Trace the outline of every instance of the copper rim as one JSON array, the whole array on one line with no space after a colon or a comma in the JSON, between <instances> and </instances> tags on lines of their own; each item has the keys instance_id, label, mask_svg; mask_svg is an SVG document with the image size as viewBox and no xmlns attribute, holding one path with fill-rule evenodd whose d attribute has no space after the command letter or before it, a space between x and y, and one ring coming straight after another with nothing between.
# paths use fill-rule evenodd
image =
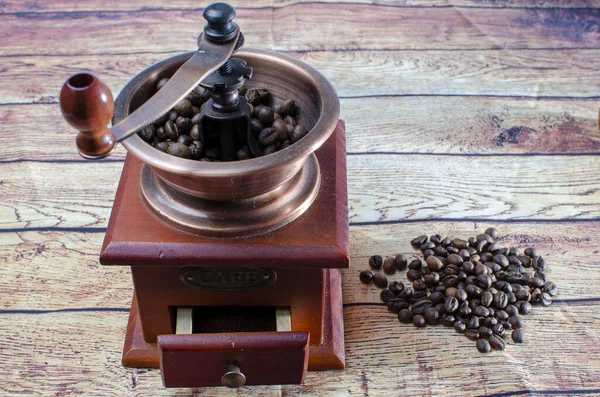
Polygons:
<instances>
[{"instance_id":1,"label":"copper rim","mask_svg":"<svg viewBox=\"0 0 600 397\"><path fill-rule=\"evenodd\" d=\"M288 73L303 75L318 91L318 96L313 98L319 102L315 105L322 110L317 121L304 138L284 150L262 157L241 161L212 163L178 158L159 151L150 146L137 135L133 135L122 143L130 153L151 166L171 173L189 176L206 177L232 177L248 175L270 168L287 165L313 152L323 144L334 130L339 118L340 106L338 97L331 83L319 72L309 65L292 57L268 50L250 49L238 51L235 56L246 60L251 67L254 60L261 60L270 64L275 69ZM128 106L134 93L141 80L149 77L163 69L169 64L180 64L186 61L193 53L186 53L155 64L134 78L123 90L117 99L115 106L114 123L126 117L129 112Z\"/></svg>"}]
</instances>

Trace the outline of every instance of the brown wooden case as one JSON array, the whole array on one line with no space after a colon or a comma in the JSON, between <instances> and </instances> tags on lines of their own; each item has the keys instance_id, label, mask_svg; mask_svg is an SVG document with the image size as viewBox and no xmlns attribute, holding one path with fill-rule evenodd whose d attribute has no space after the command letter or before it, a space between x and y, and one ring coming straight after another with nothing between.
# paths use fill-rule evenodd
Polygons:
<instances>
[{"instance_id":1,"label":"brown wooden case","mask_svg":"<svg viewBox=\"0 0 600 397\"><path fill-rule=\"evenodd\" d=\"M123 354L123 364L127 366L159 368L161 353L164 382L167 386L185 387L218 385L225 370L224 362L236 357L252 364L247 384L296 383L302 381L305 369L340 369L344 367L341 280L339 269L349 266L345 139L344 123L340 121L333 135L316 153L322 176L322 184L317 198L311 207L295 221L275 231L258 236L239 238L209 238L179 230L167 224L149 210L140 194L140 173L144 164L129 155L126 160L100 258L102 265L131 265L135 292ZM174 335L174 308L183 307L220 306L281 306L290 307L292 340L281 333L270 339L267 334L253 332L237 334L227 333L183 335ZM180 277L184 268L225 268L270 268L277 274L277 281L255 290L222 292L199 288L183 283ZM281 359L290 361L278 383L261 371L254 373L254 368L268 368L267 361ZM302 350L299 335L307 335L308 349ZM237 347L224 349L223 340L229 340ZM247 352L261 345L272 353L257 349L256 354ZM195 366L186 373L188 364ZM301 351L309 353L303 357Z\"/></svg>"}]
</instances>

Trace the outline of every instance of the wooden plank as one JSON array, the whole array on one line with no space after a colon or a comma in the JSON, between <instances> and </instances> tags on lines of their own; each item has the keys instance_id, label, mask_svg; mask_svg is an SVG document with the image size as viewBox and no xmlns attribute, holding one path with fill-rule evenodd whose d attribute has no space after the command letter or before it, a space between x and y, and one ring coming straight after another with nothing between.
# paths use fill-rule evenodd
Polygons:
<instances>
[{"instance_id":1,"label":"wooden plank","mask_svg":"<svg viewBox=\"0 0 600 397\"><path fill-rule=\"evenodd\" d=\"M468 154L539 154L600 153L600 135L596 119L599 105L596 99L566 100L562 99L487 98L475 97L379 97L375 98L349 98L341 100L341 118L347 122L347 151L351 153L364 152L435 153ZM79 160L74 141L76 133L63 119L56 104L38 104L31 108L20 105L2 105L1 121L7 131L14 129L28 132L19 135L17 140L13 134L0 134L0 161L40 161ZM124 159L126 152L121 145L111 155L110 160ZM41 149L40 142L52 142Z\"/></svg>"},{"instance_id":2,"label":"wooden plank","mask_svg":"<svg viewBox=\"0 0 600 397\"><path fill-rule=\"evenodd\" d=\"M295 396L350 395L456 395L456 390L467 396L526 390L571 390L600 389L597 369L600 364L600 351L590 332L600 320L598 311L587 305L557 306L533 311L526 319L526 343L522 345L509 344L505 353L478 354L471 341L449 329L440 327L420 329L400 323L382 307L349 307L345 309L346 347L347 370L341 371L309 372L304 385L242 388L235 395ZM8 346L3 355L3 390L10 395L21 393L44 395L89 395L89 389L103 395L132 396L136 395L173 396L193 395L198 396L229 396L231 391L221 388L167 390L162 387L159 370L126 369L120 365L120 355L128 313L101 313L53 313L34 315L0 314L0 329ZM566 326L569 330L568 337L562 332Z\"/></svg>"},{"instance_id":3,"label":"wooden plank","mask_svg":"<svg viewBox=\"0 0 600 397\"><path fill-rule=\"evenodd\" d=\"M571 48L599 48L597 25L600 9L529 9L501 8L490 12L485 8L437 8L434 13L428 8L400 8L376 5L307 3L283 8L265 9L239 9L237 21L245 35L248 47L258 46L279 50L305 50L405 49L424 49ZM186 10L151 10L127 12L19 13L2 15L3 39L3 54L110 54L167 51L191 47L203 25L202 9Z\"/></svg>"},{"instance_id":4,"label":"wooden plank","mask_svg":"<svg viewBox=\"0 0 600 397\"><path fill-rule=\"evenodd\" d=\"M103 233L51 232L5 232L0 234L0 262L7 265L0 267L3 296L0 309L9 310L55 310L85 308L116 308L125 309L129 307L133 290L129 269L121 267L103 267L98 264L99 251L104 237ZM379 290L373 287L359 284L358 273L367 268L368 257L377 254L385 256L403 253L411 257L417 253L409 245L409 240L422 233L433 234L437 232L454 237L468 237L491 226L498 226L504 245L524 248L531 246L536 247L549 263L548 277L560 287L558 300L600 299L597 287L600 283L599 260L597 254L600 243L600 222L570 223L509 223L437 222L424 222L392 225L354 226L350 227L351 268L343 273L343 299L345 303L380 303ZM392 280L407 282L403 272L389 277Z\"/></svg>"},{"instance_id":5,"label":"wooden plank","mask_svg":"<svg viewBox=\"0 0 600 397\"><path fill-rule=\"evenodd\" d=\"M386 5L397 7L446 7L450 6L459 7L520 8L524 7L547 8L589 8L591 4L588 0L512 0L508 2L500 2L496 0L361 0L262 0L255 1L239 0L233 0L228 2L237 9L250 8L283 8L305 3L341 3L350 6L358 4ZM202 7L185 0L171 0L167 2L163 0L146 0L142 2L100 1L89 1L83 2L75 0L63 0L50 2L38 0L23 2L19 0L5 0L0 5L0 13L25 13L74 12L107 11L141 11L149 9L176 10L196 10Z\"/></svg>"},{"instance_id":6,"label":"wooden plank","mask_svg":"<svg viewBox=\"0 0 600 397\"><path fill-rule=\"evenodd\" d=\"M477 51L366 51L289 53L316 68L330 80L342 98L372 96L524 96L537 98L542 97L598 97L600 90L600 67L593 67L599 64L600 50ZM112 57L95 55L85 56L49 56L9 57L3 59L4 68L0 70L0 78L11 82L11 90L0 91L0 102L5 104L42 102L56 102L63 83L69 76L83 70L92 71L99 75L113 91L114 97L134 76L155 62L175 55L170 54L131 54Z\"/></svg>"},{"instance_id":7,"label":"wooden plank","mask_svg":"<svg viewBox=\"0 0 600 397\"><path fill-rule=\"evenodd\" d=\"M599 156L551 156L511 157L420 155L371 154L349 156L347 160L350 215L350 223L409 221L440 218L452 219L468 218L502 220L529 220L599 219L600 209L597 204L600 196L600 181L597 177ZM123 163L36 163L22 162L3 164L2 187L3 192L0 204L1 227L6 230L39 227L71 228L76 227L105 227Z\"/></svg>"}]
</instances>

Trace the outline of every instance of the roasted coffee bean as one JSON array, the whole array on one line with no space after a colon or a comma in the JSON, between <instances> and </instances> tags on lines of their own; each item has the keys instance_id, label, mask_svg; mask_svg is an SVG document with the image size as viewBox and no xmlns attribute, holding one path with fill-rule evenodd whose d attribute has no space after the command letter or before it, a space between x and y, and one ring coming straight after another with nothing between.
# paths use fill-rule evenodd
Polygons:
<instances>
[{"instance_id":1,"label":"roasted coffee bean","mask_svg":"<svg viewBox=\"0 0 600 397\"><path fill-rule=\"evenodd\" d=\"M455 331L460 333L464 333L466 329L466 327L465 323L459 320L454 323L454 327Z\"/></svg>"},{"instance_id":2,"label":"roasted coffee bean","mask_svg":"<svg viewBox=\"0 0 600 397\"><path fill-rule=\"evenodd\" d=\"M418 314L413 316L413 324L417 327L426 327L427 323L425 319L422 315Z\"/></svg>"},{"instance_id":3,"label":"roasted coffee bean","mask_svg":"<svg viewBox=\"0 0 600 397\"><path fill-rule=\"evenodd\" d=\"M487 247L489 244L490 243L485 240L480 240L482 241L478 241L476 248L477 252L480 253L480 254L485 252Z\"/></svg>"},{"instance_id":4,"label":"roasted coffee bean","mask_svg":"<svg viewBox=\"0 0 600 397\"><path fill-rule=\"evenodd\" d=\"M381 291L380 296L381 301L382 301L385 303L387 303L392 299L396 297L394 293L388 289L385 289Z\"/></svg>"},{"instance_id":5,"label":"roasted coffee bean","mask_svg":"<svg viewBox=\"0 0 600 397\"><path fill-rule=\"evenodd\" d=\"M465 335L468 339L473 340L478 340L480 336L479 337L479 332L477 329L466 329L464 332ZM468 326L466 327L468 328Z\"/></svg>"},{"instance_id":6,"label":"roasted coffee bean","mask_svg":"<svg viewBox=\"0 0 600 397\"><path fill-rule=\"evenodd\" d=\"M202 141L202 137L201 130L200 126L196 124L192 126L189 136L194 140Z\"/></svg>"},{"instance_id":7,"label":"roasted coffee bean","mask_svg":"<svg viewBox=\"0 0 600 397\"><path fill-rule=\"evenodd\" d=\"M466 286L465 290L469 297L480 297L482 292L480 288L475 285L471 285L473 284Z\"/></svg>"},{"instance_id":8,"label":"roasted coffee bean","mask_svg":"<svg viewBox=\"0 0 600 397\"><path fill-rule=\"evenodd\" d=\"M467 324L467 328L470 329L477 329L481 326L479 317L475 316L474 316L470 318Z\"/></svg>"},{"instance_id":9,"label":"roasted coffee bean","mask_svg":"<svg viewBox=\"0 0 600 397\"><path fill-rule=\"evenodd\" d=\"M190 149L186 145L179 143L173 143L168 147L167 152L168 153L174 156L188 159L191 158L191 153Z\"/></svg>"},{"instance_id":10,"label":"roasted coffee bean","mask_svg":"<svg viewBox=\"0 0 600 397\"><path fill-rule=\"evenodd\" d=\"M454 275L452 275L444 277L443 281L443 285L447 288L455 287L457 286L459 282L458 277Z\"/></svg>"},{"instance_id":11,"label":"roasted coffee bean","mask_svg":"<svg viewBox=\"0 0 600 397\"><path fill-rule=\"evenodd\" d=\"M302 124L297 124L294 128L294 129L291 135L291 139L294 143L298 141L307 135L308 131L304 125Z\"/></svg>"},{"instance_id":12,"label":"roasted coffee bean","mask_svg":"<svg viewBox=\"0 0 600 397\"><path fill-rule=\"evenodd\" d=\"M490 316L483 319L483 326L484 326L491 329L492 327L498 323L498 321L491 313Z\"/></svg>"},{"instance_id":13,"label":"roasted coffee bean","mask_svg":"<svg viewBox=\"0 0 600 397\"><path fill-rule=\"evenodd\" d=\"M493 302L494 300L494 306L498 309L504 309L508 304L508 300L507 296L503 291L499 291L498 293L494 295Z\"/></svg>"},{"instance_id":14,"label":"roasted coffee bean","mask_svg":"<svg viewBox=\"0 0 600 397\"><path fill-rule=\"evenodd\" d=\"M421 278L421 273L419 270L413 269L414 270L409 270L406 275L408 280L412 282L413 282L416 280L422 279Z\"/></svg>"},{"instance_id":15,"label":"roasted coffee bean","mask_svg":"<svg viewBox=\"0 0 600 397\"><path fill-rule=\"evenodd\" d=\"M422 300L415 301L412 307L413 314L422 314L429 308L433 306L432 302L430 300L426 299L426 295Z\"/></svg>"},{"instance_id":16,"label":"roasted coffee bean","mask_svg":"<svg viewBox=\"0 0 600 397\"><path fill-rule=\"evenodd\" d=\"M469 261L465 262L463 262L462 268L465 273L468 274L474 274L475 272L475 265L473 262Z\"/></svg>"},{"instance_id":17,"label":"roasted coffee bean","mask_svg":"<svg viewBox=\"0 0 600 397\"><path fill-rule=\"evenodd\" d=\"M511 292L506 294L507 298L509 304L513 304L517 301L516 296L514 292Z\"/></svg>"},{"instance_id":18,"label":"roasted coffee bean","mask_svg":"<svg viewBox=\"0 0 600 397\"><path fill-rule=\"evenodd\" d=\"M459 238L456 238L452 240L453 246L459 249L465 249L469 246L468 245L467 241L463 240Z\"/></svg>"},{"instance_id":19,"label":"roasted coffee bean","mask_svg":"<svg viewBox=\"0 0 600 397\"><path fill-rule=\"evenodd\" d=\"M389 283L389 285L388 289L394 293L396 295L398 295L405 287L403 283L401 282L395 281L393 281Z\"/></svg>"},{"instance_id":20,"label":"roasted coffee bean","mask_svg":"<svg viewBox=\"0 0 600 397\"><path fill-rule=\"evenodd\" d=\"M515 305L511 304L510 304L506 306L504 310L509 316L513 316L518 315L518 310Z\"/></svg>"},{"instance_id":21,"label":"roasted coffee bean","mask_svg":"<svg viewBox=\"0 0 600 397\"><path fill-rule=\"evenodd\" d=\"M516 329L512 332L511 337L514 343L523 343L524 341L524 332L520 329Z\"/></svg>"},{"instance_id":22,"label":"roasted coffee bean","mask_svg":"<svg viewBox=\"0 0 600 397\"><path fill-rule=\"evenodd\" d=\"M428 325L437 325L439 322L440 316L439 311L434 308L430 307L425 311L424 316L426 321Z\"/></svg>"},{"instance_id":23,"label":"roasted coffee bean","mask_svg":"<svg viewBox=\"0 0 600 397\"><path fill-rule=\"evenodd\" d=\"M532 258L535 257L539 256L537 250L534 248L526 248L524 252L525 255Z\"/></svg>"},{"instance_id":24,"label":"roasted coffee bean","mask_svg":"<svg viewBox=\"0 0 600 397\"><path fill-rule=\"evenodd\" d=\"M190 118L188 118L180 116L176 119L175 123L180 134L188 134L190 131L193 125Z\"/></svg>"},{"instance_id":25,"label":"roasted coffee bean","mask_svg":"<svg viewBox=\"0 0 600 397\"><path fill-rule=\"evenodd\" d=\"M166 137L169 139L175 140L178 138L179 134L176 124L172 121L168 120L165 124L164 130L165 130Z\"/></svg>"},{"instance_id":26,"label":"roasted coffee bean","mask_svg":"<svg viewBox=\"0 0 600 397\"><path fill-rule=\"evenodd\" d=\"M290 126L294 127L298 124L297 123L296 119L292 116L288 115L289 116L285 116L283 120L288 125L292 125ZM293 127L292 130L293 132Z\"/></svg>"},{"instance_id":27,"label":"roasted coffee bean","mask_svg":"<svg viewBox=\"0 0 600 397\"><path fill-rule=\"evenodd\" d=\"M495 334L491 334L489 338L489 343L491 347L495 350L504 350L506 346L506 344L504 340L499 336Z\"/></svg>"},{"instance_id":28,"label":"roasted coffee bean","mask_svg":"<svg viewBox=\"0 0 600 397\"><path fill-rule=\"evenodd\" d=\"M418 248L423 252L427 250L433 250L435 248L435 244L431 242L427 242L420 246L422 247Z\"/></svg>"},{"instance_id":29,"label":"roasted coffee bean","mask_svg":"<svg viewBox=\"0 0 600 397\"><path fill-rule=\"evenodd\" d=\"M524 315L526 315L530 313L532 308L531 304L527 301L522 301L519 303L522 303L518 306L519 312L519 314Z\"/></svg>"},{"instance_id":30,"label":"roasted coffee bean","mask_svg":"<svg viewBox=\"0 0 600 397\"><path fill-rule=\"evenodd\" d=\"M446 248L449 254L458 254L459 250L458 248L451 246L450 246Z\"/></svg>"},{"instance_id":31,"label":"roasted coffee bean","mask_svg":"<svg viewBox=\"0 0 600 397\"><path fill-rule=\"evenodd\" d=\"M383 265L383 271L387 274L394 274L396 271L395 257L387 257L384 262Z\"/></svg>"},{"instance_id":32,"label":"roasted coffee bean","mask_svg":"<svg viewBox=\"0 0 600 397\"><path fill-rule=\"evenodd\" d=\"M481 300L483 306L488 307L492 304L494 295L489 291L484 291L482 294Z\"/></svg>"},{"instance_id":33,"label":"roasted coffee bean","mask_svg":"<svg viewBox=\"0 0 600 397\"><path fill-rule=\"evenodd\" d=\"M402 254L397 254L395 258L395 265L397 269L397 270L402 271L406 269L407 267L407 258Z\"/></svg>"},{"instance_id":34,"label":"roasted coffee bean","mask_svg":"<svg viewBox=\"0 0 600 397\"><path fill-rule=\"evenodd\" d=\"M400 322L405 323L411 323L413 320L413 314L411 310L409 309L403 309L398 312L398 318Z\"/></svg>"},{"instance_id":35,"label":"roasted coffee bean","mask_svg":"<svg viewBox=\"0 0 600 397\"><path fill-rule=\"evenodd\" d=\"M409 303L406 301L401 299L395 298L394 298L387 302L388 311L389 310L394 313L399 313L401 310L410 308L409 307Z\"/></svg>"},{"instance_id":36,"label":"roasted coffee bean","mask_svg":"<svg viewBox=\"0 0 600 397\"><path fill-rule=\"evenodd\" d=\"M162 152L167 152L169 145L167 142L158 142L156 145L156 149L160 150Z\"/></svg>"},{"instance_id":37,"label":"roasted coffee bean","mask_svg":"<svg viewBox=\"0 0 600 397\"><path fill-rule=\"evenodd\" d=\"M440 280L440 278L439 273L434 272L430 274L428 274L423 277L426 284L430 286L431 286L439 282Z\"/></svg>"},{"instance_id":38,"label":"roasted coffee bean","mask_svg":"<svg viewBox=\"0 0 600 397\"><path fill-rule=\"evenodd\" d=\"M489 338L493 333L491 329L487 327L483 326L482 326L478 328L479 333L481 338Z\"/></svg>"},{"instance_id":39,"label":"roasted coffee bean","mask_svg":"<svg viewBox=\"0 0 600 397\"><path fill-rule=\"evenodd\" d=\"M529 291L526 289L522 289L516 293L516 296L517 300L522 301L528 301L531 299L531 295Z\"/></svg>"},{"instance_id":40,"label":"roasted coffee bean","mask_svg":"<svg viewBox=\"0 0 600 397\"><path fill-rule=\"evenodd\" d=\"M456 299L460 302L463 302L467 300L468 296L464 289L458 289L455 294Z\"/></svg>"},{"instance_id":41,"label":"roasted coffee bean","mask_svg":"<svg viewBox=\"0 0 600 397\"><path fill-rule=\"evenodd\" d=\"M485 234L489 235L491 238L496 239L498 231L494 228L492 227L485 229Z\"/></svg>"},{"instance_id":42,"label":"roasted coffee bean","mask_svg":"<svg viewBox=\"0 0 600 397\"><path fill-rule=\"evenodd\" d=\"M532 267L536 270L544 271L547 267L547 263L546 260L542 257L540 257L533 263Z\"/></svg>"},{"instance_id":43,"label":"roasted coffee bean","mask_svg":"<svg viewBox=\"0 0 600 397\"><path fill-rule=\"evenodd\" d=\"M500 243L496 241L496 242L491 243L487 248L488 252L492 252L491 253L497 252L500 248Z\"/></svg>"},{"instance_id":44,"label":"roasted coffee bean","mask_svg":"<svg viewBox=\"0 0 600 397\"><path fill-rule=\"evenodd\" d=\"M428 241L428 237L426 235L422 235L418 237L417 237L411 241L411 245L415 248L418 248L426 242Z\"/></svg>"},{"instance_id":45,"label":"roasted coffee bean","mask_svg":"<svg viewBox=\"0 0 600 397\"><path fill-rule=\"evenodd\" d=\"M275 118L275 114L274 109L268 106L261 106L257 108L257 116L256 118L264 125L270 125L274 122Z\"/></svg>"},{"instance_id":46,"label":"roasted coffee bean","mask_svg":"<svg viewBox=\"0 0 600 397\"><path fill-rule=\"evenodd\" d=\"M515 316L511 316L508 321L513 329L517 329L522 327L524 323L522 319L517 315L513 315Z\"/></svg>"},{"instance_id":47,"label":"roasted coffee bean","mask_svg":"<svg viewBox=\"0 0 600 397\"><path fill-rule=\"evenodd\" d=\"M459 301L454 297L447 297L444 303L444 308L445 312L450 314L453 313L458 310L459 305Z\"/></svg>"},{"instance_id":48,"label":"roasted coffee bean","mask_svg":"<svg viewBox=\"0 0 600 397\"><path fill-rule=\"evenodd\" d=\"M369 266L373 269L377 270L381 269L383 264L383 260L381 256L377 255L374 255L369 258Z\"/></svg>"},{"instance_id":49,"label":"roasted coffee bean","mask_svg":"<svg viewBox=\"0 0 600 397\"><path fill-rule=\"evenodd\" d=\"M398 298L407 299L405 300L411 299L412 296L414 291L413 290L411 287L405 287L407 288L403 288L398 294Z\"/></svg>"},{"instance_id":50,"label":"roasted coffee bean","mask_svg":"<svg viewBox=\"0 0 600 397\"><path fill-rule=\"evenodd\" d=\"M274 143L278 141L278 135L276 130L270 127L263 129L259 134L257 138L259 145L264 148L274 144Z\"/></svg>"},{"instance_id":51,"label":"roasted coffee bean","mask_svg":"<svg viewBox=\"0 0 600 397\"><path fill-rule=\"evenodd\" d=\"M415 303L421 301L426 300L432 304L427 298L428 298L428 296L427 291L423 290L418 290L420 291L414 291L410 299L411 303Z\"/></svg>"},{"instance_id":52,"label":"roasted coffee bean","mask_svg":"<svg viewBox=\"0 0 600 397\"><path fill-rule=\"evenodd\" d=\"M408 264L408 268L411 270L416 269L416 270L420 270L423 265L423 262L419 259L414 259Z\"/></svg>"},{"instance_id":53,"label":"roasted coffee bean","mask_svg":"<svg viewBox=\"0 0 600 397\"><path fill-rule=\"evenodd\" d=\"M427 285L425 281L421 279L417 280L416 279L413 283L413 289L416 291L425 290L427 289Z\"/></svg>"},{"instance_id":54,"label":"roasted coffee bean","mask_svg":"<svg viewBox=\"0 0 600 397\"><path fill-rule=\"evenodd\" d=\"M436 304L443 303L445 300L446 299L443 293L439 292L434 292L429 295L429 300L431 300L433 304Z\"/></svg>"},{"instance_id":55,"label":"roasted coffee bean","mask_svg":"<svg viewBox=\"0 0 600 397\"><path fill-rule=\"evenodd\" d=\"M499 265L504 268L508 266L509 266L510 263L507 257L503 255L498 254L493 256L493 261Z\"/></svg>"},{"instance_id":56,"label":"roasted coffee bean","mask_svg":"<svg viewBox=\"0 0 600 397\"><path fill-rule=\"evenodd\" d=\"M548 282L546 274L542 271L538 271L540 270L536 271L535 270L534 277L538 278L544 282L545 283L547 283Z\"/></svg>"},{"instance_id":57,"label":"roasted coffee bean","mask_svg":"<svg viewBox=\"0 0 600 397\"><path fill-rule=\"evenodd\" d=\"M503 337L505 334L505 330L503 325L499 323L498 323L492 326L492 332L497 335L501 337Z\"/></svg>"},{"instance_id":58,"label":"roasted coffee bean","mask_svg":"<svg viewBox=\"0 0 600 397\"><path fill-rule=\"evenodd\" d=\"M492 278L487 275L482 274L477 277L477 284L480 288L485 289L489 288L492 284Z\"/></svg>"},{"instance_id":59,"label":"roasted coffee bean","mask_svg":"<svg viewBox=\"0 0 600 397\"><path fill-rule=\"evenodd\" d=\"M489 342L485 339L478 339L476 343L477 350L482 353L487 353L491 351L491 347Z\"/></svg>"},{"instance_id":60,"label":"roasted coffee bean","mask_svg":"<svg viewBox=\"0 0 600 397\"><path fill-rule=\"evenodd\" d=\"M495 314L499 321L507 321L510 316L509 315L506 311L502 310L497 310Z\"/></svg>"},{"instance_id":61,"label":"roasted coffee bean","mask_svg":"<svg viewBox=\"0 0 600 397\"><path fill-rule=\"evenodd\" d=\"M180 143L185 145L188 146L193 142L192 138L188 135L182 135L177 138L177 143Z\"/></svg>"},{"instance_id":62,"label":"roasted coffee bean","mask_svg":"<svg viewBox=\"0 0 600 397\"><path fill-rule=\"evenodd\" d=\"M551 282L546 282L542 288L543 291L547 293L551 296L556 296L558 292L558 288L555 283Z\"/></svg>"},{"instance_id":63,"label":"roasted coffee bean","mask_svg":"<svg viewBox=\"0 0 600 397\"><path fill-rule=\"evenodd\" d=\"M531 277L527 282L527 285L532 288L542 288L545 283L540 279L535 277Z\"/></svg>"},{"instance_id":64,"label":"roasted coffee bean","mask_svg":"<svg viewBox=\"0 0 600 397\"><path fill-rule=\"evenodd\" d=\"M445 289L444 293L446 297L455 297L456 294L458 290L454 287L447 287L443 286Z\"/></svg>"},{"instance_id":65,"label":"roasted coffee bean","mask_svg":"<svg viewBox=\"0 0 600 397\"><path fill-rule=\"evenodd\" d=\"M246 146L244 146L238 150L236 154L237 155L237 159L240 160L250 159L251 157L251 155L248 147Z\"/></svg>"},{"instance_id":66,"label":"roasted coffee bean","mask_svg":"<svg viewBox=\"0 0 600 397\"><path fill-rule=\"evenodd\" d=\"M142 129L138 134L144 141L148 142L152 142L154 139L156 132L156 128L154 124L150 124Z\"/></svg>"},{"instance_id":67,"label":"roasted coffee bean","mask_svg":"<svg viewBox=\"0 0 600 397\"><path fill-rule=\"evenodd\" d=\"M193 106L190 101L184 98L173 107L173 109L178 115L186 118L190 118L194 116L193 107Z\"/></svg>"},{"instance_id":68,"label":"roasted coffee bean","mask_svg":"<svg viewBox=\"0 0 600 397\"><path fill-rule=\"evenodd\" d=\"M469 303L468 301L464 301L459 305L458 314L465 317L471 315L472 311L470 307L469 308Z\"/></svg>"},{"instance_id":69,"label":"roasted coffee bean","mask_svg":"<svg viewBox=\"0 0 600 397\"><path fill-rule=\"evenodd\" d=\"M441 243L442 237L441 235L437 234L429 237L429 240L435 244L437 245Z\"/></svg>"},{"instance_id":70,"label":"roasted coffee bean","mask_svg":"<svg viewBox=\"0 0 600 397\"><path fill-rule=\"evenodd\" d=\"M484 306L478 306L473 309L473 314L474 314L481 317L485 317L489 316L489 309Z\"/></svg>"},{"instance_id":71,"label":"roasted coffee bean","mask_svg":"<svg viewBox=\"0 0 600 397\"><path fill-rule=\"evenodd\" d=\"M447 258L448 264L454 265L458 265L462 264L464 260L462 256L458 254L449 254Z\"/></svg>"},{"instance_id":72,"label":"roasted coffee bean","mask_svg":"<svg viewBox=\"0 0 600 397\"><path fill-rule=\"evenodd\" d=\"M448 252L445 248L440 246L436 246L433 250L434 255L438 257L446 257L448 256Z\"/></svg>"},{"instance_id":73,"label":"roasted coffee bean","mask_svg":"<svg viewBox=\"0 0 600 397\"><path fill-rule=\"evenodd\" d=\"M380 273L375 273L373 276L373 282L375 286L381 289L387 288L388 284L388 280L386 276L384 274Z\"/></svg>"},{"instance_id":74,"label":"roasted coffee bean","mask_svg":"<svg viewBox=\"0 0 600 397\"><path fill-rule=\"evenodd\" d=\"M263 88L254 88L252 89L248 89L245 94L245 97L248 102L255 106L261 103L266 103L268 99L269 95L269 91Z\"/></svg>"},{"instance_id":75,"label":"roasted coffee bean","mask_svg":"<svg viewBox=\"0 0 600 397\"><path fill-rule=\"evenodd\" d=\"M552 298L550 294L546 292L542 292L538 299L538 300L541 305L546 307L551 305L552 301Z\"/></svg>"},{"instance_id":76,"label":"roasted coffee bean","mask_svg":"<svg viewBox=\"0 0 600 397\"><path fill-rule=\"evenodd\" d=\"M272 128L277 132L279 140L282 142L288 139L289 137L287 125L283 120L279 119L273 121L271 128Z\"/></svg>"},{"instance_id":77,"label":"roasted coffee bean","mask_svg":"<svg viewBox=\"0 0 600 397\"><path fill-rule=\"evenodd\" d=\"M521 262L524 267L531 267L532 263L531 258L525 255L518 255L517 257Z\"/></svg>"}]
</instances>

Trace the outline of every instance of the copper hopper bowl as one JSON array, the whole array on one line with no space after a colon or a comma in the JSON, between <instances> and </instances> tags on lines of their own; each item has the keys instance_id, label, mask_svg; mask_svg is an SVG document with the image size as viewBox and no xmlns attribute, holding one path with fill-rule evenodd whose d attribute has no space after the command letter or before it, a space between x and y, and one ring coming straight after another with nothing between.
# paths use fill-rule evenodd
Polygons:
<instances>
[{"instance_id":1,"label":"copper hopper bowl","mask_svg":"<svg viewBox=\"0 0 600 397\"><path fill-rule=\"evenodd\" d=\"M267 50L246 49L235 53L234 57L244 59L254 70L253 78L245 83L247 88L263 87L268 89L275 101L294 99L299 110L298 121L306 126L310 133L289 147L268 155L247 160L227 162L203 162L175 157L155 149L136 134L122 142L128 151L147 165L142 172L142 194L147 204L164 220L175 226L194 233L218 237L247 236L275 230L294 220L308 209L317 196L320 185L319 165L314 153L332 134L338 121L340 108L339 100L332 85L323 75L307 64L291 57ZM162 61L141 72L127 84L116 100L113 125L123 119L153 95L158 80L172 75L194 53L186 53Z\"/></svg>"}]
</instances>

